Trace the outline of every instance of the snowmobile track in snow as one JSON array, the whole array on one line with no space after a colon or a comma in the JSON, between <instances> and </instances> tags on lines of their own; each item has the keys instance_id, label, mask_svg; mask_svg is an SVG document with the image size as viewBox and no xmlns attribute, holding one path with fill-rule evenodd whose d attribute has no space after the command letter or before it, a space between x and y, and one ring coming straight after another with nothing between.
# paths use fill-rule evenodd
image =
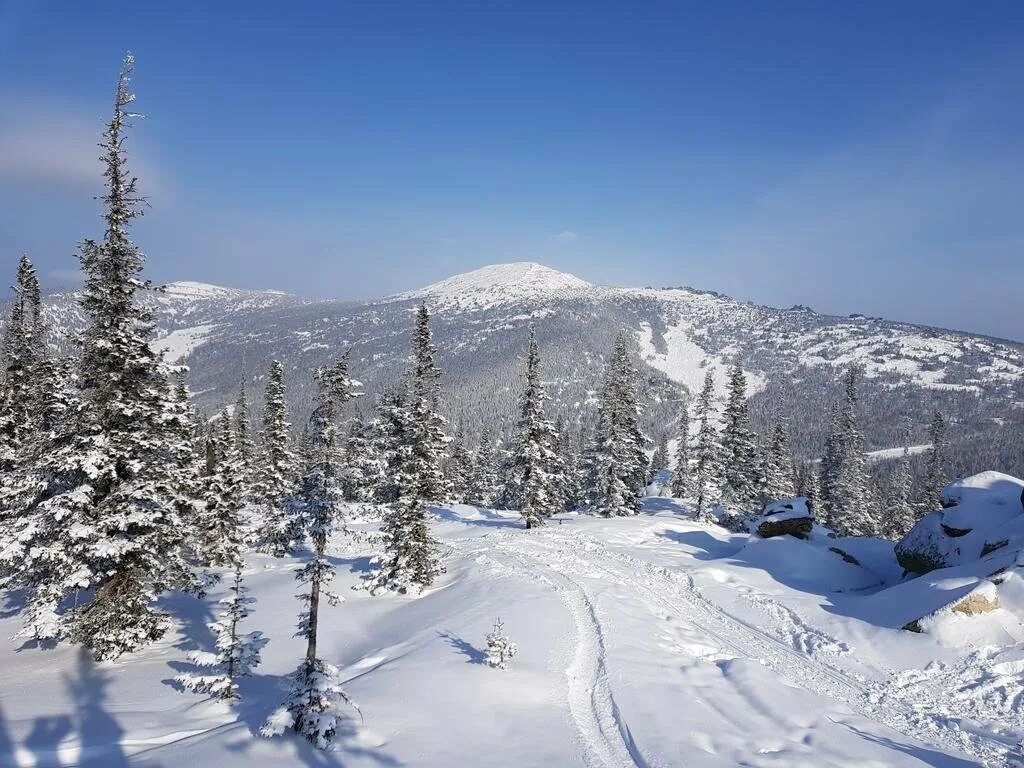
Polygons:
<instances>
[{"instance_id":1,"label":"snowmobile track in snow","mask_svg":"<svg viewBox=\"0 0 1024 768\"><path fill-rule=\"evenodd\" d=\"M606 653L603 630L594 603L581 586L557 570L546 567L542 573L535 567L536 559L525 553L502 547L500 560L496 559L493 546L479 549L478 559L485 559L501 569L523 577L542 581L553 589L568 609L575 626L576 634L571 661L566 669L568 704L575 727L586 749L585 758L587 765L596 768L650 768L648 763L640 753L612 695L605 664Z\"/></svg>"},{"instance_id":2,"label":"snowmobile track in snow","mask_svg":"<svg viewBox=\"0 0 1024 768\"><path fill-rule=\"evenodd\" d=\"M865 680L833 666L813 652L801 652L790 643L731 614L705 597L686 573L658 566L631 556L614 552L591 536L549 526L535 533L505 532L490 534L475 551L492 556L498 553L517 558L513 571L549 582L569 608L576 623L581 647L569 669L570 710L595 764L611 766L647 766L618 710L608 685L603 633L592 593L582 575L600 573L616 584L634 590L655 613L666 612L679 616L696 627L722 649L759 662L802 689L846 704L852 711L920 741L947 751L965 752L987 764L1001 765L1009 746L972 729L955 727L899 698L890 684ZM585 666L587 673L574 678ZM599 556L587 558L588 551Z\"/></svg>"}]
</instances>

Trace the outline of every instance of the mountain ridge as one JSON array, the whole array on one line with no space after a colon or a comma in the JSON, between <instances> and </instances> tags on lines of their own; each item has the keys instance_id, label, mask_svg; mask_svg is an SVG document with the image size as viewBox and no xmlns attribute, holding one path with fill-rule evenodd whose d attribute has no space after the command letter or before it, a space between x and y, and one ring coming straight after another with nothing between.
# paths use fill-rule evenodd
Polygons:
<instances>
[{"instance_id":1,"label":"mountain ridge","mask_svg":"<svg viewBox=\"0 0 1024 768\"><path fill-rule=\"evenodd\" d=\"M909 419L914 427L913 444L925 443L923 430L932 409L940 409L957 425L958 448L966 457L961 473L995 467L1019 476L1024 468L1024 344L975 334L862 316L841 317L739 301L716 292L690 288L629 288L593 285L577 277L529 262L514 262L459 274L417 290L365 301L310 299L285 293L236 290L185 281L142 294L157 323L154 349L169 349L168 358L189 365L193 401L208 414L232 401L243 378L256 393L271 359L284 362L292 423L302 424L312 395L311 372L349 350L352 373L367 385L360 409L367 414L377 395L398 380L407 366L412 309L424 299L429 306L444 379L443 408L452 425L508 431L513 423L529 326L537 335L552 415L562 416L572 429L589 429L607 352L616 333L624 331L632 338L639 371L644 430L653 439L672 433L682 404L692 395L710 366L721 389L726 368L737 361L748 375L752 417L758 427L778 403L790 417L794 449L801 460L819 457L839 373L852 364L864 367L863 396L868 451L899 446L901 421ZM82 321L73 293L47 296L43 307L57 346L70 350L70 334Z\"/></svg>"},{"instance_id":2,"label":"mountain ridge","mask_svg":"<svg viewBox=\"0 0 1024 768\"><path fill-rule=\"evenodd\" d=\"M799 304L786 307L733 297L720 291L684 285L663 287L610 285L590 282L573 274L530 261L495 263L457 273L419 288L381 296L358 299L340 297L314 298L275 289L247 289L198 281L180 280L157 285L154 290L169 296L205 300L214 300L239 296L283 297L310 304L327 304L339 302L351 304L370 304L423 299L441 299L443 304L457 304L466 308L486 308L490 302L475 299L459 302L453 296L455 290L484 293L490 298L496 290L509 289L512 294L501 298L499 303L511 304L518 300L544 294L556 294L566 291L591 291L595 293L652 292L656 295L666 295L673 292L712 296L739 304L781 312L803 313L829 319L847 321L877 321L930 331L961 334L1024 347L1024 339L1013 339L961 328L953 328L931 324L854 312L845 315L819 311L807 305ZM564 281L562 285L553 284L540 288L534 285L518 286L508 277L518 273L507 268L537 268L540 273ZM75 294L77 289L66 288L48 292L47 296ZM498 279L488 285L479 281L490 273Z\"/></svg>"}]
</instances>

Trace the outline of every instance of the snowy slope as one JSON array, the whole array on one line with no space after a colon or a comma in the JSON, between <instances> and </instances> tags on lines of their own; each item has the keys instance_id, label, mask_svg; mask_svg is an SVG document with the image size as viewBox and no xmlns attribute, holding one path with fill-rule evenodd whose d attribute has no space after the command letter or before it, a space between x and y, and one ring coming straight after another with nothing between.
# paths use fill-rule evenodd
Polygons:
<instances>
[{"instance_id":1,"label":"snowy slope","mask_svg":"<svg viewBox=\"0 0 1024 768\"><path fill-rule=\"evenodd\" d=\"M334 545L346 603L326 611L320 637L324 657L341 667L346 689L361 708L336 753L322 756L292 736L268 742L253 733L279 700L284 677L297 663L303 647L294 635L294 562L251 555L245 575L257 599L250 625L271 637L256 676L242 682L243 702L233 707L175 691L169 681L185 667L185 650L212 642L204 626L218 592L201 601L177 596L167 602L184 620L177 634L134 658L96 665L70 647L39 651L5 639L0 646L0 766L195 766L260 768L280 765L413 766L605 766L970 766L983 759L997 762L1024 732L1019 656L994 648L974 652L944 647L929 636L904 632L876 620L877 591L893 574L891 545L867 540L829 540L853 551L865 567L851 565L815 541L760 540L690 523L672 499L650 499L646 516L608 520L567 516L540 530L524 531L516 516L463 506L440 510L433 527L446 546L447 573L431 592L419 597L375 597L343 587L360 581L372 552L365 543L340 538ZM508 671L482 665L484 636L498 615L521 650ZM10 638L17 621L9 610L0 619L0 636Z\"/></svg>"}]
</instances>

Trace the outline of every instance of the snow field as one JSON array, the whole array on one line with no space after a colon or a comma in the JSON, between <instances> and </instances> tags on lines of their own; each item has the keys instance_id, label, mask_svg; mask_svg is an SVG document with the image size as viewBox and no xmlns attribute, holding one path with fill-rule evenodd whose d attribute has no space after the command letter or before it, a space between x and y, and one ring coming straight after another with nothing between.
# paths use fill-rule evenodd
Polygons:
<instances>
[{"instance_id":1,"label":"snow field","mask_svg":"<svg viewBox=\"0 0 1024 768\"><path fill-rule=\"evenodd\" d=\"M394 766L763 766L939 766L998 765L1023 730L1019 651L960 649L868 620L891 570L885 548L869 540L761 540L690 522L681 503L657 497L642 517L605 520L565 515L539 530L523 531L517 515L460 506L438 509L433 529L446 546L447 574L421 597L375 596L354 589L369 568L370 549L360 540L337 537L332 550L345 603L322 614L321 655L341 668L345 688L362 710L364 721L354 712L336 752L320 753L293 735L267 741L254 734L283 695L283 681L303 652L302 640L293 636L299 586L293 579L296 560L250 555L244 577L256 602L245 630L263 630L270 639L254 677L240 680L242 700L232 706L175 690L171 679L187 667L186 651L210 648L208 622L226 583L202 601L175 594L166 604L180 621L179 631L141 654L97 665L68 645L41 651L7 639L0 650L5 683L0 691L0 766L157 766L216 765L221 768L297 765ZM498 615L519 652L506 671L485 665L485 637ZM16 595L8 595L0 632L14 634ZM853 566L827 551L827 543L848 548L866 567Z\"/></svg>"}]
</instances>

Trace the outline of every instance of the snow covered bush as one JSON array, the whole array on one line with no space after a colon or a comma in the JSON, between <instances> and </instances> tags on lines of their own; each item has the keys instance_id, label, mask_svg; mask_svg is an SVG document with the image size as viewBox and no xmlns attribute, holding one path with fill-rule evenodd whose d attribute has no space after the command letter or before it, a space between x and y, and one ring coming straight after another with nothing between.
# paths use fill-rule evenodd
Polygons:
<instances>
[{"instance_id":1,"label":"snow covered bush","mask_svg":"<svg viewBox=\"0 0 1024 768\"><path fill-rule=\"evenodd\" d=\"M517 646L505 635L502 622L498 617L492 630L486 637L487 649L487 664L498 669L506 669L508 663L517 654Z\"/></svg>"},{"instance_id":2,"label":"snow covered bush","mask_svg":"<svg viewBox=\"0 0 1024 768\"><path fill-rule=\"evenodd\" d=\"M186 689L199 693L208 693L218 698L238 698L237 679L248 674L259 664L261 650L268 642L259 631L239 635L238 626L250 613L246 606L256 601L246 596L247 590L242 583L241 568L237 567L235 573L234 581L230 589L231 595L221 600L224 610L209 627L216 635L216 652L191 652L188 656L189 660L198 667L216 670L215 674L206 675L187 673L177 676L176 680Z\"/></svg>"},{"instance_id":3,"label":"snow covered bush","mask_svg":"<svg viewBox=\"0 0 1024 768\"><path fill-rule=\"evenodd\" d=\"M302 735L321 750L329 747L345 718L341 710L341 704L347 704L359 712L358 706L348 698L337 679L339 672L336 667L319 659L301 665L292 677L292 686L286 701L272 713L261 729L261 734L266 737L279 736L290 728Z\"/></svg>"}]
</instances>

